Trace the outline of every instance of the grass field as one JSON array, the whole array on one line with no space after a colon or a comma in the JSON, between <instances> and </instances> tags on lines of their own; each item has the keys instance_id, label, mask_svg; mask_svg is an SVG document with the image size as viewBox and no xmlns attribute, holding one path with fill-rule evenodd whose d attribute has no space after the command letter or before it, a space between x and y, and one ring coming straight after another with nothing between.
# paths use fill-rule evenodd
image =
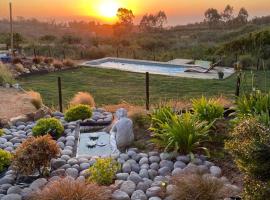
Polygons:
<instances>
[{"instance_id":1,"label":"grass field","mask_svg":"<svg viewBox=\"0 0 270 200\"><path fill-rule=\"evenodd\" d=\"M136 104L144 104L145 90L145 75L142 74L126 72L115 70L92 68L81 68L75 70L59 72L42 75L35 75L20 79L19 81L25 90L34 90L40 92L46 104L52 106L57 106L58 102L57 83L57 78L59 75L62 79L63 97L65 105L76 92L83 91L90 92L95 98L97 105L114 104L124 101ZM209 96L213 96L222 95L231 98L233 98L235 91L236 79L236 75L224 80L208 80L185 78L174 77L155 75L150 75L150 99L151 103L157 103L163 100L176 99L174 100L198 97L202 95ZM265 90L270 90L270 71L265 72L261 71L254 73L254 80L250 71L246 71L244 80L242 82L242 91L246 91L251 89L252 81L253 80L256 87Z\"/></svg>"}]
</instances>

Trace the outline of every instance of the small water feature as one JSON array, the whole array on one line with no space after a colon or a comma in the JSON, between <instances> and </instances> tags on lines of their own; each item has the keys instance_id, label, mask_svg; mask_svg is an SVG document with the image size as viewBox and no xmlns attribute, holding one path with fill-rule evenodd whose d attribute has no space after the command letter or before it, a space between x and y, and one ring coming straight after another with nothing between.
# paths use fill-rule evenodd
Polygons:
<instances>
[{"instance_id":1,"label":"small water feature","mask_svg":"<svg viewBox=\"0 0 270 200\"><path fill-rule=\"evenodd\" d=\"M105 132L95 132L91 133L81 133L79 139L77 147L77 156L99 156L103 157L110 156L112 153L112 147L110 143L110 134L109 134Z\"/></svg>"}]
</instances>

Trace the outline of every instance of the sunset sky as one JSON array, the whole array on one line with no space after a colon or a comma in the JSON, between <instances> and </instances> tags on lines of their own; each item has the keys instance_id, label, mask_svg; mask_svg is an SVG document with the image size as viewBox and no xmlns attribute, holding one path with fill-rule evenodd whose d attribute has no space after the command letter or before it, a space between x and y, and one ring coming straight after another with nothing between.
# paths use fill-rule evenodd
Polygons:
<instances>
[{"instance_id":1,"label":"sunset sky","mask_svg":"<svg viewBox=\"0 0 270 200\"><path fill-rule=\"evenodd\" d=\"M12 0L14 7L14 16L33 17L45 20L50 19L62 20L81 19L96 19L103 22L110 23L114 22L115 19L112 17L115 13L118 7L123 7L132 9L138 21L143 14L148 13L154 13L160 10L164 10L168 16L168 20L170 25L179 24L183 24L198 21L203 19L203 14L206 9L210 7L214 7L221 11L228 4L232 5L235 9L235 13L237 13L240 7L245 7L253 18L255 16L270 15L270 0ZM9 0L0 0L0 17L8 17L8 4Z\"/></svg>"}]
</instances>

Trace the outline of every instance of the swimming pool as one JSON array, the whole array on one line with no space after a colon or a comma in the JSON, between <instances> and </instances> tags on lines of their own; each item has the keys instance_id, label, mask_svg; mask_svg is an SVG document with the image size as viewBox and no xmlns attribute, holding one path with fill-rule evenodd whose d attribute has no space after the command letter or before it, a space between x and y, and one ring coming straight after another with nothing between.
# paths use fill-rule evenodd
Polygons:
<instances>
[{"instance_id":1,"label":"swimming pool","mask_svg":"<svg viewBox=\"0 0 270 200\"><path fill-rule=\"evenodd\" d=\"M87 62L84 64L91 66L98 66L99 68L116 69L124 71L127 71L141 73L149 72L151 74L158 74L163 75L176 76L184 72L188 67L188 66L175 65L173 64L156 62L148 61L137 60L125 59L109 58L105 58L107 59L103 59L92 61Z\"/></svg>"},{"instance_id":2,"label":"swimming pool","mask_svg":"<svg viewBox=\"0 0 270 200\"><path fill-rule=\"evenodd\" d=\"M206 73L198 72L188 72L185 70L192 69L199 69L202 71L206 71L209 67L193 64L178 64L174 62L161 62L141 60L129 59L121 58L108 57L100 59L85 62L81 64L81 66L88 67L93 67L107 69L114 69L118 70L125 71L140 73L144 73L149 72L150 74L154 74L170 76L181 77L191 78L206 79L219 79L218 75L218 71L222 71L224 74L224 78L228 78L230 76L234 73L234 69L232 68L220 67L216 67L212 70Z\"/></svg>"}]
</instances>

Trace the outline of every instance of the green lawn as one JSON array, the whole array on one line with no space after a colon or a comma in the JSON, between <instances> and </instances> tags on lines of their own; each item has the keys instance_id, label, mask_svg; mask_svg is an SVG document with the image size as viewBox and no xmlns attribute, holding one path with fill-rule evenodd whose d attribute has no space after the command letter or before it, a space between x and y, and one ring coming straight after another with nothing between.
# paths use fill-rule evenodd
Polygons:
<instances>
[{"instance_id":1,"label":"green lawn","mask_svg":"<svg viewBox=\"0 0 270 200\"><path fill-rule=\"evenodd\" d=\"M116 70L101 69L95 68L82 68L73 70L53 73L42 75L36 75L23 78L19 80L24 89L37 91L41 93L46 104L53 106L57 106L58 99L57 86L57 78L59 75L62 79L63 97L65 105L75 93L81 91L85 91L89 92L95 97L96 103L100 105L105 104L115 104L122 101L126 101L131 103L142 104L144 103L145 89L145 75L136 73L125 72ZM199 97L203 95L209 96L222 95L232 98L235 92L236 79L236 75L224 80L207 80L186 78L172 77L156 75L150 75L150 99L151 103L157 103L161 100L166 99L179 99ZM255 85L261 89L265 90L265 87L268 91L270 84L270 71L264 72L260 71L255 73ZM251 88L252 77L250 72L246 71L245 74L245 78L242 91L246 90Z\"/></svg>"}]
</instances>

